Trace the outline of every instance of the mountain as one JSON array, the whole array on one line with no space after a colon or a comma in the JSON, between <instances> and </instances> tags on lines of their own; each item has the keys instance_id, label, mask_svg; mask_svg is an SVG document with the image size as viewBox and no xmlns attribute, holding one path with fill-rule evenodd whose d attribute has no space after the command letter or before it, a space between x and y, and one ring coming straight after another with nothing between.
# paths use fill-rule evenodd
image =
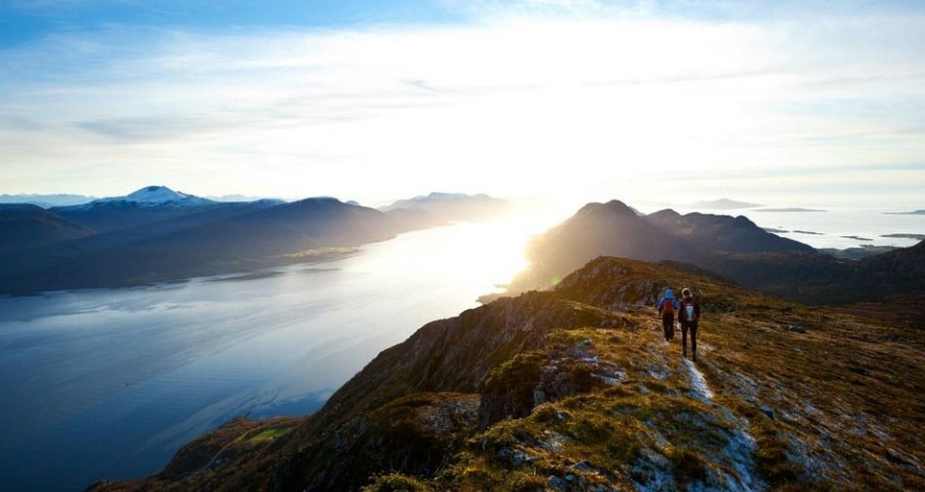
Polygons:
<instances>
[{"instance_id":1,"label":"mountain","mask_svg":"<svg viewBox=\"0 0 925 492\"><path fill-rule=\"evenodd\" d=\"M77 205L89 202L95 199L94 197L72 194L19 194L15 195L3 194L0 197L0 203L17 204L31 204L39 206L43 208L49 208L57 206L66 206Z\"/></svg>"},{"instance_id":2,"label":"mountain","mask_svg":"<svg viewBox=\"0 0 925 492\"><path fill-rule=\"evenodd\" d=\"M275 201L279 203L285 203L284 200L275 199L260 197L250 196L238 194L228 194L226 195L218 196L214 196L206 197L210 200L220 202L251 202L265 200L271 200Z\"/></svg>"},{"instance_id":3,"label":"mountain","mask_svg":"<svg viewBox=\"0 0 925 492\"><path fill-rule=\"evenodd\" d=\"M315 416L257 421L237 419L184 447L162 473L145 479L92 485L92 492L155 491L353 491L539 491L705 490L716 491L855 490L923 490L925 451L919 444L925 435L925 375L921 370L925 332L777 300L689 270L602 256L564 278L554 290L501 299L451 318L428 323L403 343L384 351L337 392ZM664 288L693 287L703 306L698 363L681 359L676 341L666 345L655 325L654 300Z\"/></svg>"},{"instance_id":4,"label":"mountain","mask_svg":"<svg viewBox=\"0 0 925 492\"><path fill-rule=\"evenodd\" d=\"M548 287L569 272L600 255L611 255L647 261L673 260L699 264L727 253L784 252L812 253L813 249L807 245L769 233L745 218L694 213L681 215L671 209L640 217L632 208L620 201L614 200L605 204L592 203L585 206L565 222L535 239L528 247L527 255L533 266L512 283L512 292Z\"/></svg>"},{"instance_id":5,"label":"mountain","mask_svg":"<svg viewBox=\"0 0 925 492\"><path fill-rule=\"evenodd\" d=\"M146 221L103 232L94 236L20 253L0 266L0 293L27 294L47 290L128 286L207 275L245 271L341 254L358 245L388 239L406 230L391 217L374 209L349 205L332 198L313 198L296 202L280 204L269 201L188 206L162 205L131 207L137 210L184 210L181 214L167 214L162 216L142 215ZM125 201L113 201L91 207L91 213L102 209L107 212L128 210ZM133 214L121 218L140 218Z\"/></svg>"},{"instance_id":6,"label":"mountain","mask_svg":"<svg viewBox=\"0 0 925 492\"><path fill-rule=\"evenodd\" d=\"M0 204L0 239L0 254L32 249L47 245L86 237L94 234L93 230L87 228L69 221L54 213L32 204Z\"/></svg>"},{"instance_id":7,"label":"mountain","mask_svg":"<svg viewBox=\"0 0 925 492\"><path fill-rule=\"evenodd\" d=\"M98 199L81 205L52 208L54 212L69 220L101 232L106 232L153 222L168 220L186 215L198 213L206 208L218 205L220 203L191 195L174 191L164 186L148 186L125 196Z\"/></svg>"},{"instance_id":8,"label":"mountain","mask_svg":"<svg viewBox=\"0 0 925 492\"><path fill-rule=\"evenodd\" d=\"M214 201L175 191L165 186L147 186L125 196L104 198L92 201L86 204L75 206L75 208L89 209L116 204L123 206L150 207L167 206L179 208L188 207L194 207L214 204Z\"/></svg>"},{"instance_id":9,"label":"mountain","mask_svg":"<svg viewBox=\"0 0 925 492\"><path fill-rule=\"evenodd\" d=\"M895 215L925 215L925 210L914 210L916 211L900 212L885 212L886 214Z\"/></svg>"},{"instance_id":10,"label":"mountain","mask_svg":"<svg viewBox=\"0 0 925 492\"><path fill-rule=\"evenodd\" d=\"M721 198L722 199L701 201L688 205L687 208L695 209L718 210L726 210L743 209L761 207L762 205L758 204Z\"/></svg>"},{"instance_id":11,"label":"mountain","mask_svg":"<svg viewBox=\"0 0 925 492\"><path fill-rule=\"evenodd\" d=\"M925 324L925 276L916 275L925 259L925 246L921 245L867 257L857 261L820 252L804 244L768 233L744 217L715 216L695 213L684 215L668 210L638 218L623 202L613 201L606 204L589 204L561 225L551 229L533 241L526 251L532 265L511 283L508 292L514 294L533 289L550 287L571 270L600 255L610 255L648 261L668 260L695 265L745 286L797 302L845 306L860 303L878 303L877 312L885 312L896 301L898 311L890 318L914 325ZM921 306L908 300L921 297Z\"/></svg>"},{"instance_id":12,"label":"mountain","mask_svg":"<svg viewBox=\"0 0 925 492\"><path fill-rule=\"evenodd\" d=\"M646 216L644 220L668 232L701 250L728 253L779 252L789 251L800 252L812 252L813 248L805 244L778 236L759 227L746 217L742 216L734 217L722 215L701 214L696 212L682 215L672 210L664 210Z\"/></svg>"},{"instance_id":13,"label":"mountain","mask_svg":"<svg viewBox=\"0 0 925 492\"><path fill-rule=\"evenodd\" d=\"M484 220L510 211L512 207L510 203L484 194L472 195L434 192L430 194L397 201L380 209L407 224L417 227L427 227L461 221Z\"/></svg>"}]
</instances>

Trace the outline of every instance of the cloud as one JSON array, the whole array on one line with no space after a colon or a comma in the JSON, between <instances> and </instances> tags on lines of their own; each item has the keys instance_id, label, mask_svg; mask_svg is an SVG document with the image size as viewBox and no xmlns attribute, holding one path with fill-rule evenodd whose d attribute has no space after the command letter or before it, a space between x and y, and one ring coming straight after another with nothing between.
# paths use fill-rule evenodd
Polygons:
<instances>
[{"instance_id":1,"label":"cloud","mask_svg":"<svg viewBox=\"0 0 925 492\"><path fill-rule=\"evenodd\" d=\"M695 175L721 184L725 177L760 175L767 190L783 189L794 169L812 168L820 171L802 176L821 184L843 170L915 165L925 150L923 134L925 20L919 15L885 13L764 21L648 17L644 12L665 9L665 2L630 4L631 14L589 18L582 13L609 6L588 2L528 2L517 7L483 2L479 9L569 9L580 14L488 16L484 22L449 26L396 25L346 29L255 29L224 34L158 28L112 27L96 34L58 35L33 45L0 52L0 181L12 191L41 191L68 183L72 190L103 195L145 184L144 180L178 170L176 186L201 194L243 193L292 197L337 194L375 201L439 188L505 194L625 195L659 187L658 172L673 176ZM671 184L676 193L694 193L684 182ZM94 179L81 182L82 169L92 169Z\"/></svg>"}]
</instances>

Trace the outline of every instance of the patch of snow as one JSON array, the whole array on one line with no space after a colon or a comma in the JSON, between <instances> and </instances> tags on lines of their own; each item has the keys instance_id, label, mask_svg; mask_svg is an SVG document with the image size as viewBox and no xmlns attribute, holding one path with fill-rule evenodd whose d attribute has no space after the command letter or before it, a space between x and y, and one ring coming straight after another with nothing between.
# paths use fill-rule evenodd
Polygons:
<instances>
[{"instance_id":1,"label":"patch of snow","mask_svg":"<svg viewBox=\"0 0 925 492\"><path fill-rule=\"evenodd\" d=\"M748 430L749 422L744 419L735 419L735 426L729 434L727 443L723 451L735 471L735 477L730 476L726 477L727 484L724 490L734 490L748 492L753 492L757 490L764 490L764 485L753 473L754 467L753 454L756 448L756 440ZM705 403L712 403L715 395L709 386L703 374L690 359L684 359L684 363L690 373L695 396ZM727 418L732 418L731 412L720 412Z\"/></svg>"},{"instance_id":2,"label":"patch of snow","mask_svg":"<svg viewBox=\"0 0 925 492\"><path fill-rule=\"evenodd\" d=\"M70 208L75 209L90 209L98 206L122 202L126 204L141 207L168 206L179 207L192 207L213 204L213 201L173 190L165 186L148 186L125 196L104 198Z\"/></svg>"},{"instance_id":3,"label":"patch of snow","mask_svg":"<svg viewBox=\"0 0 925 492\"><path fill-rule=\"evenodd\" d=\"M695 395L704 402L713 402L714 394L708 385L702 373L691 360L685 358L683 362L690 372Z\"/></svg>"}]
</instances>

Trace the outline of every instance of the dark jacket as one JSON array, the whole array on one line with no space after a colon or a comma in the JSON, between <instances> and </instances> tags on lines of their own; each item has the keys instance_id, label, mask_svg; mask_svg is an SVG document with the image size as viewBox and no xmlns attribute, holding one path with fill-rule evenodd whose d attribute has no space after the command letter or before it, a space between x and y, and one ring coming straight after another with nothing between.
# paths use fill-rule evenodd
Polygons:
<instances>
[{"instance_id":1,"label":"dark jacket","mask_svg":"<svg viewBox=\"0 0 925 492\"><path fill-rule=\"evenodd\" d=\"M682 322L694 322L699 321L701 310L700 305L694 298L683 298L680 303L680 308L678 312L678 320ZM689 316L687 307L693 307L691 316Z\"/></svg>"}]
</instances>

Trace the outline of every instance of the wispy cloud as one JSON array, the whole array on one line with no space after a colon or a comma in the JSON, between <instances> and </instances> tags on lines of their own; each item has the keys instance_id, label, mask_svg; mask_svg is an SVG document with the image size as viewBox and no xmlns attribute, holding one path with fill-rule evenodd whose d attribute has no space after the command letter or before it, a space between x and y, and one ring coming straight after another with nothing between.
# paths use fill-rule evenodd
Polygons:
<instances>
[{"instance_id":1,"label":"wispy cloud","mask_svg":"<svg viewBox=\"0 0 925 492\"><path fill-rule=\"evenodd\" d=\"M439 188L511 194L629 195L659 186L658 174L701 176L695 181L674 180L668 193L695 194L704 181L759 174L769 192L785 187L793 169L818 169L800 176L822 184L845 170L917 165L925 151L925 84L925 16L907 12L875 11L797 19L781 15L769 21L650 15L684 2L447 2L447 8L469 9L481 22L450 26L393 25L350 29L253 29L220 35L179 29L111 27L95 34L54 35L39 43L0 52L0 181L7 192L69 190L102 195L144 184L141 180L179 170L175 185L204 195L234 192L290 196L334 194L377 200ZM925 178L896 172L904 180L896 199L914 200L904 183L925 184ZM698 5L697 9L719 8L721 1Z\"/></svg>"}]
</instances>

